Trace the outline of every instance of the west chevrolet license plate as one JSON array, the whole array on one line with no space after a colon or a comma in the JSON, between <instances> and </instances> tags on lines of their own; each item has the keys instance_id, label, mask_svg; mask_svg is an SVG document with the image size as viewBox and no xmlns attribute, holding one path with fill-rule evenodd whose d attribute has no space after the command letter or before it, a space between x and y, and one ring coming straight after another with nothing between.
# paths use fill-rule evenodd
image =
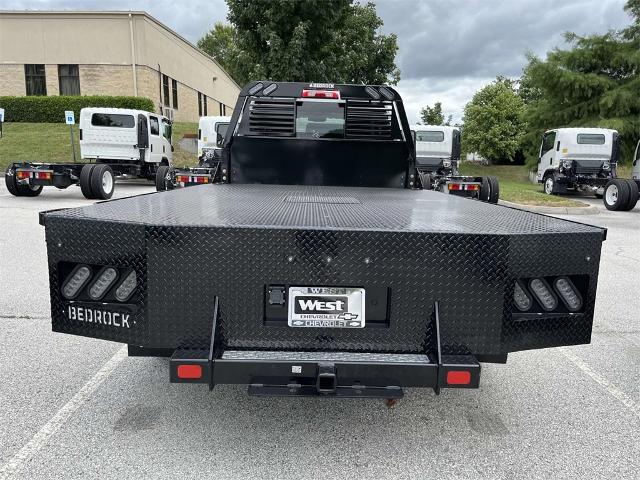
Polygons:
<instances>
[{"instance_id":1,"label":"west chevrolet license plate","mask_svg":"<svg viewBox=\"0 0 640 480\"><path fill-rule=\"evenodd\" d=\"M319 287L289 287L288 326L293 327L340 328L365 328L365 290L361 288Z\"/></svg>"}]
</instances>

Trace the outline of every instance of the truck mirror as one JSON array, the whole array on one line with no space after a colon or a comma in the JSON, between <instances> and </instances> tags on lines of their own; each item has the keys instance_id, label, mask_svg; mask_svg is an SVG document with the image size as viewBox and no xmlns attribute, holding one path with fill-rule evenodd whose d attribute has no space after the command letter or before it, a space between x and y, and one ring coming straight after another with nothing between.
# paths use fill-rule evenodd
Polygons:
<instances>
[{"instance_id":1,"label":"truck mirror","mask_svg":"<svg viewBox=\"0 0 640 480\"><path fill-rule=\"evenodd\" d=\"M219 133L217 133L216 142L216 146L218 147L222 147L223 140L224 140L222 135Z\"/></svg>"}]
</instances>

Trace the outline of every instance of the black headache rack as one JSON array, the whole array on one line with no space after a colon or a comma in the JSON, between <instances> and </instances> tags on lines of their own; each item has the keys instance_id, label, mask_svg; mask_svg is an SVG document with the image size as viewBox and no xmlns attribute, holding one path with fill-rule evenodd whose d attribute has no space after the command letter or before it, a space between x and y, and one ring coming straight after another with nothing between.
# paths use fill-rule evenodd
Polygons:
<instances>
[{"instance_id":1,"label":"black headache rack","mask_svg":"<svg viewBox=\"0 0 640 480\"><path fill-rule=\"evenodd\" d=\"M404 387L478 387L481 361L505 362L510 351L586 343L590 341L603 229L522 211L425 191L408 189L269 185L204 185L187 189L111 201L84 207L43 213L49 264L53 331L128 343L132 355L170 355L172 381L213 384L248 383L252 394L272 394L400 397ZM362 328L327 325L296 327L290 317L292 288L363 289L365 302Z\"/></svg>"},{"instance_id":2,"label":"black headache rack","mask_svg":"<svg viewBox=\"0 0 640 480\"><path fill-rule=\"evenodd\" d=\"M158 173L157 190L164 190L206 183L244 183L354 186L400 188L420 188L415 167L415 152L402 100L395 90L386 86L258 81L248 85L241 91L220 151L214 156L196 167L174 168ZM333 105L335 109L308 111L310 106ZM337 122L332 130L327 128L328 120Z\"/></svg>"}]
</instances>

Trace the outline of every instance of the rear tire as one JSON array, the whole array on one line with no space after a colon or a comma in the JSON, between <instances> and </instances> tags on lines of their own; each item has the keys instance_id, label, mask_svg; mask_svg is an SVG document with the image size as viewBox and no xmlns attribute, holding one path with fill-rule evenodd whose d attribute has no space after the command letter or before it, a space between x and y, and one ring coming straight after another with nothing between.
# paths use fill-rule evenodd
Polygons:
<instances>
[{"instance_id":1,"label":"rear tire","mask_svg":"<svg viewBox=\"0 0 640 480\"><path fill-rule=\"evenodd\" d=\"M639 199L640 192L639 191L638 184L634 180L626 179L629 186L630 193L629 200L625 209L625 211L629 211L634 209Z\"/></svg>"},{"instance_id":2,"label":"rear tire","mask_svg":"<svg viewBox=\"0 0 640 480\"><path fill-rule=\"evenodd\" d=\"M15 196L34 197L40 195L43 189L43 186L33 186L28 184L24 185L18 184L15 175L14 171L12 175L10 175L11 166L5 173L5 183L8 190L11 194Z\"/></svg>"},{"instance_id":3,"label":"rear tire","mask_svg":"<svg viewBox=\"0 0 640 480\"><path fill-rule=\"evenodd\" d=\"M94 197L91 185L91 176L93 169L98 165L92 164L87 164L82 167L80 175L80 187L83 194L85 198L90 199L94 199Z\"/></svg>"},{"instance_id":4,"label":"rear tire","mask_svg":"<svg viewBox=\"0 0 640 480\"><path fill-rule=\"evenodd\" d=\"M497 177L493 176L487 177L489 185L489 196L488 201L493 204L497 204L499 199L499 191L500 193L499 185L499 181Z\"/></svg>"},{"instance_id":5,"label":"rear tire","mask_svg":"<svg viewBox=\"0 0 640 480\"><path fill-rule=\"evenodd\" d=\"M488 202L490 197L491 191L491 189L488 177L482 177L481 184L478 196L478 199L484 202Z\"/></svg>"},{"instance_id":6,"label":"rear tire","mask_svg":"<svg viewBox=\"0 0 640 480\"><path fill-rule=\"evenodd\" d=\"M606 184L603 198L604 204L607 209L613 211L619 211L624 210L629 203L630 193L630 187L626 180L622 179L612 179Z\"/></svg>"},{"instance_id":7,"label":"rear tire","mask_svg":"<svg viewBox=\"0 0 640 480\"><path fill-rule=\"evenodd\" d=\"M115 189L115 180L113 171L109 165L95 165L91 172L91 190L95 199L106 200L111 198Z\"/></svg>"},{"instance_id":8,"label":"rear tire","mask_svg":"<svg viewBox=\"0 0 640 480\"><path fill-rule=\"evenodd\" d=\"M170 179L170 167L166 166L160 166L157 170L155 178L156 191L162 191L170 190L173 186Z\"/></svg>"},{"instance_id":9,"label":"rear tire","mask_svg":"<svg viewBox=\"0 0 640 480\"><path fill-rule=\"evenodd\" d=\"M16 180L15 176L15 172L11 171L11 167L9 167L5 173L5 183L8 190L12 195L16 196L20 196L19 192L18 192Z\"/></svg>"}]
</instances>

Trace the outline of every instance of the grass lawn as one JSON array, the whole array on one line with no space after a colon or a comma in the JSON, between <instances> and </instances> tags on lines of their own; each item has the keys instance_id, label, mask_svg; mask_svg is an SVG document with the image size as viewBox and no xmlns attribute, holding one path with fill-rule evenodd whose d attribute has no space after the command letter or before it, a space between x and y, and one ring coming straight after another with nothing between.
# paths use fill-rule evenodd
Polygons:
<instances>
[{"instance_id":1,"label":"grass lawn","mask_svg":"<svg viewBox=\"0 0 640 480\"><path fill-rule=\"evenodd\" d=\"M463 162L460 167L460 173L464 175L485 176L491 175L499 177L500 187L500 199L517 203L529 205L552 206L585 206L585 204L568 197L564 197L544 194L540 184L533 184L529 182L527 167L522 165L496 165L484 166Z\"/></svg>"},{"instance_id":2,"label":"grass lawn","mask_svg":"<svg viewBox=\"0 0 640 480\"><path fill-rule=\"evenodd\" d=\"M0 168L2 173L10 163L18 161L57 162L69 162L73 161L70 139L69 125L59 123L4 123L3 128L3 136L0 140ZM176 145L185 133L192 133L197 134L198 128L197 123L187 123L175 122L173 130L173 139L176 146L174 154L174 164L179 165L193 164L197 162L196 155L182 150ZM80 161L79 138L78 125L74 125L74 137L76 145L76 159Z\"/></svg>"}]
</instances>

